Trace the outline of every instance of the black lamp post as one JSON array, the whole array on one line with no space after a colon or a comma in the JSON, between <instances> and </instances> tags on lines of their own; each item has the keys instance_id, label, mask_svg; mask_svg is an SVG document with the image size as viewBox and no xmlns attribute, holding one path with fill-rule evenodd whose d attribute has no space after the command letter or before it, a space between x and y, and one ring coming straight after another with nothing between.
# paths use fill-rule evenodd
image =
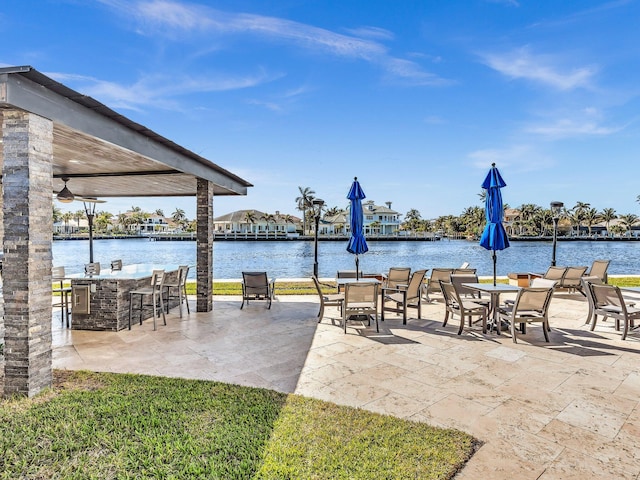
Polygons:
<instances>
[{"instance_id":1,"label":"black lamp post","mask_svg":"<svg viewBox=\"0 0 640 480\"><path fill-rule=\"evenodd\" d=\"M78 197L83 201L86 217L87 217L89 234L89 263L94 263L93 246L93 227L95 215L96 207L96 203L104 203L104 200L99 200L95 198L84 198Z\"/></svg>"},{"instance_id":2,"label":"black lamp post","mask_svg":"<svg viewBox=\"0 0 640 480\"><path fill-rule=\"evenodd\" d=\"M324 202L322 199L314 198L311 203L312 203L314 210L315 229L314 234L314 266L313 270L315 278L318 278L318 237L319 223L322 209Z\"/></svg>"},{"instance_id":3,"label":"black lamp post","mask_svg":"<svg viewBox=\"0 0 640 480\"><path fill-rule=\"evenodd\" d=\"M553 217L553 226L554 224L553 233L553 240L552 257L551 266L556 266L556 257L557 237L558 223L561 210L564 206L563 202L554 201L550 203L551 210Z\"/></svg>"}]
</instances>

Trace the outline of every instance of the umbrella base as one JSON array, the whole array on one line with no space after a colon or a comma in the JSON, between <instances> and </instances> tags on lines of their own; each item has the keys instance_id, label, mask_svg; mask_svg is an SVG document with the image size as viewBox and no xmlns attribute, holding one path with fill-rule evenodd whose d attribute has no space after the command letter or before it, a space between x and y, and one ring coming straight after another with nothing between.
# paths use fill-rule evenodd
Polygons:
<instances>
[{"instance_id":1,"label":"umbrella base","mask_svg":"<svg viewBox=\"0 0 640 480\"><path fill-rule=\"evenodd\" d=\"M499 322L500 327L500 331L509 331L510 327L509 323L504 321L500 321L502 322ZM488 323L487 327L489 331L497 331L496 325L493 321Z\"/></svg>"}]
</instances>

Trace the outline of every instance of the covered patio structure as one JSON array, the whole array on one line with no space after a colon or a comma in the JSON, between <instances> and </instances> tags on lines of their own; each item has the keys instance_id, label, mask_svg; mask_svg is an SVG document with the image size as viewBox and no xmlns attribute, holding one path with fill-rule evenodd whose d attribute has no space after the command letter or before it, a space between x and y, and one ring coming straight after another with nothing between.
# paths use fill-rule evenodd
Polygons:
<instances>
[{"instance_id":1,"label":"covered patio structure","mask_svg":"<svg viewBox=\"0 0 640 480\"><path fill-rule=\"evenodd\" d=\"M52 384L51 316L52 216L54 194L63 189L65 177L69 189L77 196L86 198L111 197L195 196L197 203L197 312L212 311L213 213L213 197L221 195L246 195L250 183L204 158L114 111L92 98L78 93L28 66L0 68L0 163L2 171L2 202L0 232L4 257L2 267L4 316L0 323L0 342L4 341L5 363L4 396L18 394L32 396Z\"/></svg>"}]
</instances>

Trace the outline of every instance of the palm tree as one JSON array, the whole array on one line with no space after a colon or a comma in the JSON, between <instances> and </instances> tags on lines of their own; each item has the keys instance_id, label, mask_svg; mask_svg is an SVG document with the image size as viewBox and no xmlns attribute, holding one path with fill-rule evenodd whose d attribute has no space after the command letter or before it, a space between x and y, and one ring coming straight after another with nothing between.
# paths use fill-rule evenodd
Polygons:
<instances>
[{"instance_id":1,"label":"palm tree","mask_svg":"<svg viewBox=\"0 0 640 480\"><path fill-rule=\"evenodd\" d=\"M62 218L62 213L60 209L57 206L53 205L52 210L53 223L59 222Z\"/></svg>"},{"instance_id":2,"label":"palm tree","mask_svg":"<svg viewBox=\"0 0 640 480\"><path fill-rule=\"evenodd\" d=\"M567 212L567 217L571 224L571 227L576 226L576 231L577 231L576 235L579 235L580 227L582 225L583 215L581 211L573 209Z\"/></svg>"},{"instance_id":3,"label":"palm tree","mask_svg":"<svg viewBox=\"0 0 640 480\"><path fill-rule=\"evenodd\" d=\"M136 226L136 233L140 233L141 228L140 227L141 224L145 223L146 219L149 218L150 214L142 211L141 207L133 207L134 209L132 215L130 216L130 220L131 224Z\"/></svg>"},{"instance_id":4,"label":"palm tree","mask_svg":"<svg viewBox=\"0 0 640 480\"><path fill-rule=\"evenodd\" d=\"M119 213L117 216L117 220L116 222L120 230L124 231L125 229L126 231L126 227L128 224L128 216L124 213Z\"/></svg>"},{"instance_id":5,"label":"palm tree","mask_svg":"<svg viewBox=\"0 0 640 480\"><path fill-rule=\"evenodd\" d=\"M601 219L606 223L607 233L609 233L610 227L610 222L618 217L614 208L605 208L600 214Z\"/></svg>"},{"instance_id":6,"label":"palm tree","mask_svg":"<svg viewBox=\"0 0 640 480\"><path fill-rule=\"evenodd\" d=\"M306 232L307 218L307 209L311 208L311 203L314 198L315 192L308 187L303 187L298 187L301 196L296 197L297 209L302 211L303 223L303 234L307 233Z\"/></svg>"},{"instance_id":7,"label":"palm tree","mask_svg":"<svg viewBox=\"0 0 640 480\"><path fill-rule=\"evenodd\" d=\"M583 218L584 223L588 226L588 233L591 237L592 229L593 225L600 221L600 217L599 213L596 208L589 208L584 211Z\"/></svg>"},{"instance_id":8,"label":"palm tree","mask_svg":"<svg viewBox=\"0 0 640 480\"><path fill-rule=\"evenodd\" d=\"M253 231L252 225L256 222L257 218L256 212L253 210L249 210L245 212L244 218L245 222L251 225L249 234L250 233L254 232Z\"/></svg>"},{"instance_id":9,"label":"palm tree","mask_svg":"<svg viewBox=\"0 0 640 480\"><path fill-rule=\"evenodd\" d=\"M622 225L626 227L626 229L629 234L630 235L632 227L639 219L638 215L632 214L626 214L624 215L620 215L619 218L621 222Z\"/></svg>"},{"instance_id":10,"label":"palm tree","mask_svg":"<svg viewBox=\"0 0 640 480\"><path fill-rule=\"evenodd\" d=\"M70 212L65 212L62 216L61 218L65 225L65 233L69 234L69 221L73 219L74 218L74 214Z\"/></svg>"},{"instance_id":11,"label":"palm tree","mask_svg":"<svg viewBox=\"0 0 640 480\"><path fill-rule=\"evenodd\" d=\"M112 213L105 211L101 211L96 215L96 219L95 224L98 230L103 232L107 230L110 224L113 217Z\"/></svg>"},{"instance_id":12,"label":"palm tree","mask_svg":"<svg viewBox=\"0 0 640 480\"><path fill-rule=\"evenodd\" d=\"M523 204L518 209L520 213L519 218L521 227L526 231L529 231L533 225L532 220L535 214L539 213L543 208L534 204Z\"/></svg>"},{"instance_id":13,"label":"palm tree","mask_svg":"<svg viewBox=\"0 0 640 480\"><path fill-rule=\"evenodd\" d=\"M535 232L539 236L543 236L547 234L549 229L553 224L553 217L552 213L550 209L541 209L533 214L530 220L530 224L535 228Z\"/></svg>"},{"instance_id":14,"label":"palm tree","mask_svg":"<svg viewBox=\"0 0 640 480\"><path fill-rule=\"evenodd\" d=\"M155 214L159 216L164 217L164 213L162 209L159 208L155 210Z\"/></svg>"},{"instance_id":15,"label":"palm tree","mask_svg":"<svg viewBox=\"0 0 640 480\"><path fill-rule=\"evenodd\" d=\"M401 224L405 230L414 231L418 229L420 223L421 217L420 212L416 209L410 209L405 216L405 221Z\"/></svg>"},{"instance_id":16,"label":"palm tree","mask_svg":"<svg viewBox=\"0 0 640 480\"><path fill-rule=\"evenodd\" d=\"M330 217L338 215L341 211L337 206L335 206L330 208L325 211L325 216L329 216Z\"/></svg>"},{"instance_id":17,"label":"palm tree","mask_svg":"<svg viewBox=\"0 0 640 480\"><path fill-rule=\"evenodd\" d=\"M271 223L275 223L276 219L275 215L273 214L265 214L264 217L264 219L267 223L267 232L270 231L270 225Z\"/></svg>"},{"instance_id":18,"label":"palm tree","mask_svg":"<svg viewBox=\"0 0 640 480\"><path fill-rule=\"evenodd\" d=\"M77 210L74 214L73 212L73 217L76 221L77 226L78 228L78 232L80 229L80 220L86 217L86 212L83 210Z\"/></svg>"},{"instance_id":19,"label":"palm tree","mask_svg":"<svg viewBox=\"0 0 640 480\"><path fill-rule=\"evenodd\" d=\"M183 230L187 222L187 218L185 213L184 210L180 209L181 208L175 208L177 209L173 212L171 217L173 222L177 224Z\"/></svg>"},{"instance_id":20,"label":"palm tree","mask_svg":"<svg viewBox=\"0 0 640 480\"><path fill-rule=\"evenodd\" d=\"M578 201L571 210L574 220L577 220L578 232L581 226L584 219L584 214L588 211L590 207L590 203Z\"/></svg>"},{"instance_id":21,"label":"palm tree","mask_svg":"<svg viewBox=\"0 0 640 480\"><path fill-rule=\"evenodd\" d=\"M467 234L470 235L479 235L482 228L486 220L485 213L484 209L478 206L473 206L465 209L460 217L461 223L465 225Z\"/></svg>"},{"instance_id":22,"label":"palm tree","mask_svg":"<svg viewBox=\"0 0 640 480\"><path fill-rule=\"evenodd\" d=\"M285 223L285 227L289 224L294 224L293 216L289 214L285 214L283 217L283 219Z\"/></svg>"}]
</instances>

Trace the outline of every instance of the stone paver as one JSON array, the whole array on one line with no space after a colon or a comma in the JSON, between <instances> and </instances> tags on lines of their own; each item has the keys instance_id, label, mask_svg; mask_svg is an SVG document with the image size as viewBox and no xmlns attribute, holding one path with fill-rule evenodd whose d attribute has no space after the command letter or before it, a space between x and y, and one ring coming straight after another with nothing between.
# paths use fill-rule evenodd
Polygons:
<instances>
[{"instance_id":1,"label":"stone paver","mask_svg":"<svg viewBox=\"0 0 640 480\"><path fill-rule=\"evenodd\" d=\"M391 316L380 324L380 333L360 322L349 322L346 336L341 328L337 308L326 308L324 321L317 323L317 298L310 296L280 296L269 311L262 302L254 302L240 311L237 297L215 297L213 313L185 315L181 320L175 308L167 318L168 325L153 331L151 321L120 332L90 332L67 330L53 314L54 368L139 373L223 381L304 395L444 427L459 428L476 436L483 444L456 478L465 479L562 479L640 478L640 331L634 330L623 343L611 322L600 322L593 333L583 324L588 308L582 296L557 294L550 305L551 343L546 343L538 325L531 325L515 345L507 333L483 335L476 326L457 336L457 318L442 328L444 306L436 301L423 307L423 319L410 318L406 327L398 317Z\"/></svg>"}]
</instances>

